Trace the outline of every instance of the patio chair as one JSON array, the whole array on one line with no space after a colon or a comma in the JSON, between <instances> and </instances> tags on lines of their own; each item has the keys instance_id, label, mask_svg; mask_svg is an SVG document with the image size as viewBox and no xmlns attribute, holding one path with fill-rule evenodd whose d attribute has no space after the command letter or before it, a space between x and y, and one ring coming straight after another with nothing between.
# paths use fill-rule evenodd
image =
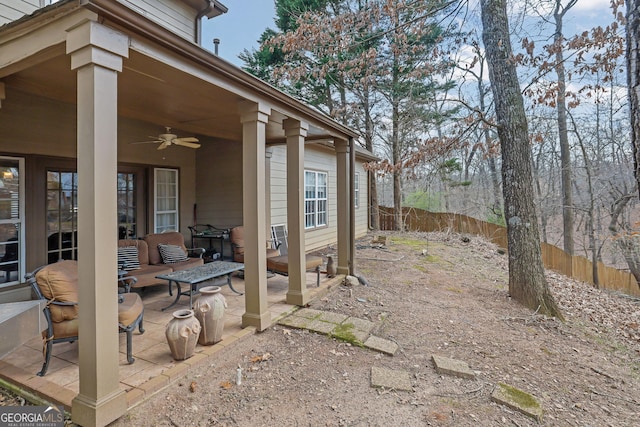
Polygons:
<instances>
[{"instance_id":1,"label":"patio chair","mask_svg":"<svg viewBox=\"0 0 640 427\"><path fill-rule=\"evenodd\" d=\"M233 260L236 262L244 263L244 231L243 226L237 226L230 229L230 236L229 238L232 246L233 252ZM267 258L274 257L280 255L280 250L266 247Z\"/></svg>"},{"instance_id":2,"label":"patio chair","mask_svg":"<svg viewBox=\"0 0 640 427\"><path fill-rule=\"evenodd\" d=\"M53 344L64 342L72 343L78 339L78 289L77 262L72 260L63 260L37 269L25 276L27 282L31 287L38 299L46 302L43 312L47 322L47 329L42 332L44 349L44 362L38 376L44 376L49 368ZM144 307L140 296L135 293L118 294L118 322L119 332L126 333L127 349L127 360L130 365L135 361L132 355L132 334L137 326L141 334L144 333L143 324Z\"/></svg>"}]
</instances>

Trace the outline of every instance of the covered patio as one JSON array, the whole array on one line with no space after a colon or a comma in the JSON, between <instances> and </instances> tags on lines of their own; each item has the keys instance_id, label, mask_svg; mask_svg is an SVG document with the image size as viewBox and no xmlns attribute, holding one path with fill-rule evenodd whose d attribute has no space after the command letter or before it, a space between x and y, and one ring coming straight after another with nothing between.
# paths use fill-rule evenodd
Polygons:
<instances>
[{"instance_id":1,"label":"covered patio","mask_svg":"<svg viewBox=\"0 0 640 427\"><path fill-rule=\"evenodd\" d=\"M133 353L135 360L133 364L127 364L125 335L121 333L119 339L118 378L120 388L126 392L127 407L130 408L169 384L187 374L192 367L204 364L211 364L220 350L256 332L256 327L242 328L242 316L244 312L244 298L230 290L228 286L221 287L228 305L225 314L225 324L222 342L209 346L197 345L195 355L183 361L173 361L165 335L165 328L175 310L187 308L189 299L183 296L177 306L167 312L160 309L174 299L168 295L167 286L155 286L144 291L142 295L145 307L144 320L144 335L135 330L133 337ZM0 378L52 403L64 406L66 410L71 410L73 400L80 391L78 342L54 344L52 361L47 373L43 378L36 375L42 366L42 339L36 337L0 361ZM267 300L270 317L275 320L295 310L297 306L286 303L287 281L285 277L277 275L268 279L269 294ZM320 287L310 287L311 298L317 298L337 283L339 279L327 279L323 274ZM245 284L241 278L232 277L234 288L244 292ZM315 284L315 274L311 273L306 275L308 283Z\"/></svg>"},{"instance_id":2,"label":"covered patio","mask_svg":"<svg viewBox=\"0 0 640 427\"><path fill-rule=\"evenodd\" d=\"M63 403L72 407L73 421L84 426L105 425L122 415L144 392L122 379L148 375L132 371L146 364L122 365L122 341L113 325L117 324L117 243L122 223L120 205L123 193L131 199L125 211L125 231L135 237L177 228L188 240L188 225L203 222L229 227L242 224L245 231L245 262L244 297L233 311L237 319L227 325L227 339L266 329L286 307L306 305L317 290L307 287L305 253L314 241L305 235L305 151L312 147L332 159L336 170L331 182L331 227L318 227L318 246L328 238L337 242L337 272L342 275L353 271L354 235L354 132L309 106L281 92L119 2L108 0L61 1L0 28L0 44L3 53L0 65L0 158L12 165L12 179L20 176L20 189L6 222L14 232L19 250L18 275L10 277L2 290L29 293L20 282L25 273L64 256L78 259L80 341L77 345L77 376L64 385ZM282 180L284 200L278 202L288 230L288 277L276 295L271 288L272 278L267 281L265 248L273 210L269 170L273 147L286 147L286 173ZM147 144L131 145L163 131L167 127L180 136L196 136L203 147L196 150L180 147L159 150ZM62 384L24 374L24 369L2 360L2 375L41 391L51 386L55 396ZM162 384L183 367L162 361L154 369L161 374L143 384ZM147 326L165 317L154 314L154 302L145 301ZM62 378L75 363L58 355ZM150 343L159 335L148 330L141 342ZM120 188L121 177L136 186ZM35 340L23 350L34 355ZM60 207L67 198L72 202L64 211ZM59 187L50 185L58 178ZM72 222L72 231L64 230Z\"/></svg>"}]
</instances>

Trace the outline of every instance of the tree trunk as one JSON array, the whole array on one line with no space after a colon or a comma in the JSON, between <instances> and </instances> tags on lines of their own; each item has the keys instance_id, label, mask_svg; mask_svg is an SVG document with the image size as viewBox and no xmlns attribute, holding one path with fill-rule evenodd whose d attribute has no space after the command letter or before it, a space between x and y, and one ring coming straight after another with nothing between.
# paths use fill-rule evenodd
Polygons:
<instances>
[{"instance_id":1,"label":"tree trunk","mask_svg":"<svg viewBox=\"0 0 640 427\"><path fill-rule=\"evenodd\" d=\"M561 155L561 176L563 200L562 213L563 211L563 227L564 251L570 255L574 255L574 239L573 235L574 219L572 189L571 153L568 140L566 98L566 81L563 52L562 48L563 36L562 32L563 18L565 12L571 8L576 2L571 0L566 7L562 9L561 0L556 0L556 5L554 14L555 24L555 28L554 41L556 45L556 52L555 56L556 60L555 70L557 74L557 82L558 86L557 90L556 103L559 139Z\"/></svg>"},{"instance_id":2,"label":"tree trunk","mask_svg":"<svg viewBox=\"0 0 640 427\"><path fill-rule=\"evenodd\" d=\"M626 18L627 54L628 86L629 98L631 117L631 139L634 156L634 172L639 193L640 195L640 0L626 0L627 10Z\"/></svg>"},{"instance_id":3,"label":"tree trunk","mask_svg":"<svg viewBox=\"0 0 640 427\"><path fill-rule=\"evenodd\" d=\"M563 319L560 311L547 285L542 262L537 220L535 211L532 178L532 170L526 117L510 43L505 0L481 0L481 11L483 27L483 41L486 51L492 88L502 155L502 176L509 258L509 292L512 297L524 305L541 313Z\"/></svg>"}]
</instances>

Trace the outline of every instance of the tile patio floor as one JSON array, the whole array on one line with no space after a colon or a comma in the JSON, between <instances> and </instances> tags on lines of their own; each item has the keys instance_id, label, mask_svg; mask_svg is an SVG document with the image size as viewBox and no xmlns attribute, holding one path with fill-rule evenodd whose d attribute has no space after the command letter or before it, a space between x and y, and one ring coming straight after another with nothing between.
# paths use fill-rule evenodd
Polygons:
<instances>
[{"instance_id":1,"label":"tile patio floor","mask_svg":"<svg viewBox=\"0 0 640 427\"><path fill-rule=\"evenodd\" d=\"M167 286L155 286L145 290L142 296L145 308L144 323L145 334L140 335L138 330L134 330L132 347L135 362L129 366L126 360L126 334L120 334L120 385L127 393L128 406L132 407L166 386L174 380L185 375L190 368L205 363L221 349L232 344L236 341L255 333L255 327L241 329L241 318L244 312L244 297L231 291L228 286L222 286L222 292L229 304L225 314L225 325L222 341L212 346L197 346L195 355L184 361L174 361L165 338L165 327L175 310L187 308L189 301L188 296L182 296L178 304L165 312L160 311L172 302L175 296L168 296ZM0 378L13 384L50 402L61 405L70 410L72 400L79 391L78 343L60 343L53 346L53 353L47 374L41 378L35 374L41 369L43 361L42 350L42 338L36 337L0 360ZM268 280L268 305L273 321L297 308L284 302L289 282L286 277L276 275ZM307 285L313 300L339 282L337 278L329 279L321 275L320 287L315 287L316 273L307 273ZM244 280L233 276L233 286L237 290L244 293ZM204 282L199 286L206 286L212 283Z\"/></svg>"}]
</instances>

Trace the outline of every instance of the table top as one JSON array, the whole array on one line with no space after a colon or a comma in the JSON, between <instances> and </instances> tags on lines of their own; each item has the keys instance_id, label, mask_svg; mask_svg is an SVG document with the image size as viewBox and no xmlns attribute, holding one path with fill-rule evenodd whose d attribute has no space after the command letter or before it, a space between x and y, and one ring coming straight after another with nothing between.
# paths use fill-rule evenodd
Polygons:
<instances>
[{"instance_id":1,"label":"table top","mask_svg":"<svg viewBox=\"0 0 640 427\"><path fill-rule=\"evenodd\" d=\"M156 278L178 282L192 284L198 283L209 279L221 276L244 269L244 264L235 262L225 261L216 261L195 267L166 274L156 276Z\"/></svg>"}]
</instances>

